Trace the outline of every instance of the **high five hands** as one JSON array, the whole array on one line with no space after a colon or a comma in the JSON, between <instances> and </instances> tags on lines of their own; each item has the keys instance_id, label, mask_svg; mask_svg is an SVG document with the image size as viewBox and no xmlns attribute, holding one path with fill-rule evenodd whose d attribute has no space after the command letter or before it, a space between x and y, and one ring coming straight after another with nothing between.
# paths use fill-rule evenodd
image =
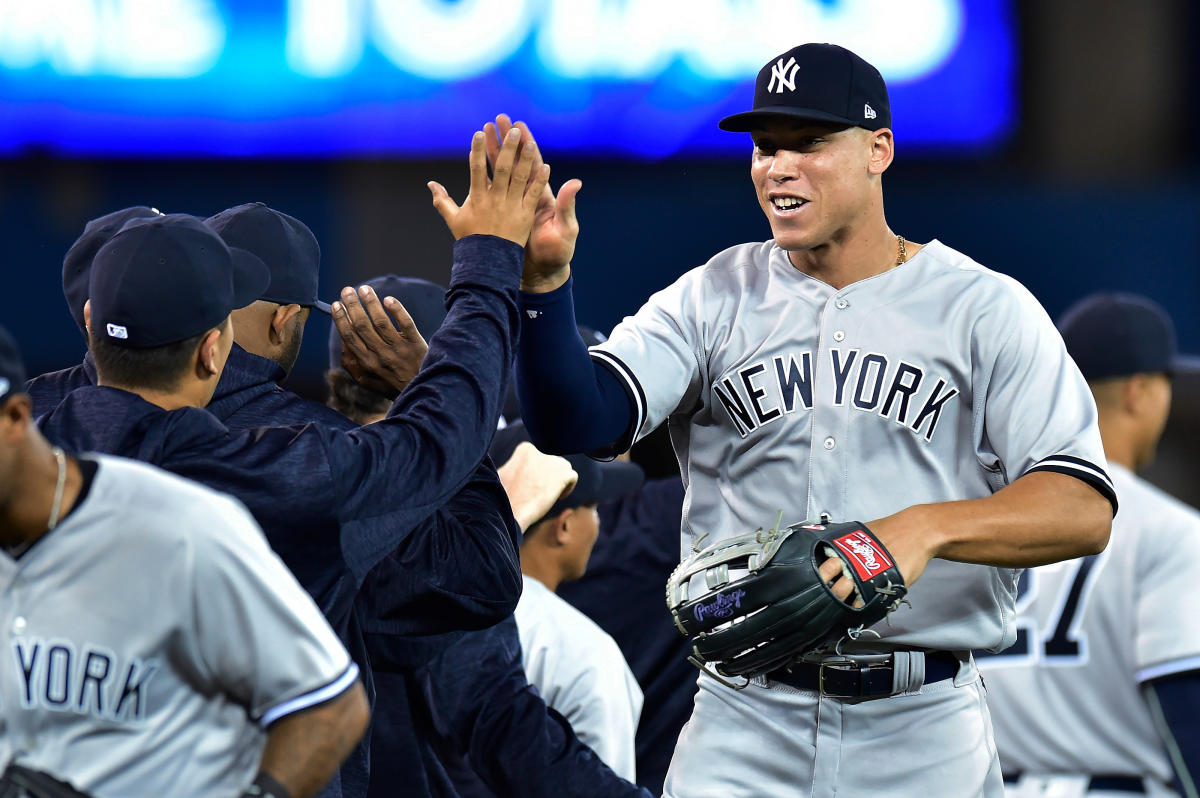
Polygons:
<instances>
[{"instance_id":1,"label":"high five hands","mask_svg":"<svg viewBox=\"0 0 1200 798\"><path fill-rule=\"evenodd\" d=\"M428 185L432 193L434 206L445 221L456 240L471 235L493 235L524 246L529 239L539 201L548 185L550 169L538 156L535 142L521 147L521 130L511 129L494 159L492 179L488 179L484 132L478 131L474 134L469 158L470 184L468 196L460 207L441 184L431 181Z\"/></svg>"},{"instance_id":2,"label":"high five hands","mask_svg":"<svg viewBox=\"0 0 1200 798\"><path fill-rule=\"evenodd\" d=\"M579 226L575 210L576 195L582 187L581 180L573 179L563 184L556 195L547 183L541 188L529 239L526 245L522 291L547 292L564 284L570 273L570 266L579 232ZM496 169L503 154L503 145L507 146L514 131L518 131L521 154L532 151L535 171L542 163L541 155L526 123L518 121L514 124L507 115L502 114L484 126L486 149L489 163Z\"/></svg>"}]
</instances>

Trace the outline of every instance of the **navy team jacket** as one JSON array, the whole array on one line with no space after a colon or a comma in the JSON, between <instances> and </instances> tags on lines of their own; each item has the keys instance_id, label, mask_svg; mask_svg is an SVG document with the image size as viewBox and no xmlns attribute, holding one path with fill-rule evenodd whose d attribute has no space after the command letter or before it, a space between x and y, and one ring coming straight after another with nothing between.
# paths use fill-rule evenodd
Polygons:
<instances>
[{"instance_id":1,"label":"navy team jacket","mask_svg":"<svg viewBox=\"0 0 1200 798\"><path fill-rule=\"evenodd\" d=\"M204 409L165 411L128 392L97 386L80 387L38 422L49 439L75 450L105 452L144 460L238 497L254 514L274 548L354 652L362 649L352 610L354 597L370 569L389 559L400 578L389 582L388 633L424 637L446 634L451 629L481 629L512 612L520 592L519 533L500 482L484 454L493 434L511 367L516 329L516 290L523 257L521 247L493 237L472 236L456 243L446 322L433 337L422 370L380 423L348 432L312 424L233 432Z\"/></svg>"},{"instance_id":2,"label":"navy team jacket","mask_svg":"<svg viewBox=\"0 0 1200 798\"><path fill-rule=\"evenodd\" d=\"M453 798L651 798L648 792L620 778L577 738L566 719L547 706L525 677L516 620L512 616L488 629L463 634L429 661L421 654L419 663L402 673L388 671L386 664L376 673L382 702L375 722L383 721L373 737L373 755L369 798L388 798L395 795ZM367 629L370 650L391 649L410 641L382 640ZM396 757L378 756L380 749L404 754ZM383 696L397 699L384 707Z\"/></svg>"}]
</instances>

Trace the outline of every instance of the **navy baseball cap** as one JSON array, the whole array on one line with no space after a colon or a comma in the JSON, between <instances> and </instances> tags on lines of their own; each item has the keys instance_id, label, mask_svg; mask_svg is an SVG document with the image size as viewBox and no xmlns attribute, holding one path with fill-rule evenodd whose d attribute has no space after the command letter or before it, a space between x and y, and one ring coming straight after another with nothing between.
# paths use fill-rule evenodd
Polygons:
<instances>
[{"instance_id":1,"label":"navy baseball cap","mask_svg":"<svg viewBox=\"0 0 1200 798\"><path fill-rule=\"evenodd\" d=\"M93 259L100 248L130 220L136 218L146 218L162 215L161 211L147 206L133 206L104 215L87 223L82 234L71 246L64 257L62 277L64 294L70 313L81 331L85 331L83 308L88 298L90 272Z\"/></svg>"},{"instance_id":2,"label":"navy baseball cap","mask_svg":"<svg viewBox=\"0 0 1200 798\"><path fill-rule=\"evenodd\" d=\"M386 274L368 280L362 284L371 286L381 300L389 295L399 300L411 317L419 333L427 340L436 332L446 317L445 296L447 288L423 279ZM342 340L336 326L331 323L328 346L330 369L341 369Z\"/></svg>"},{"instance_id":3,"label":"navy baseball cap","mask_svg":"<svg viewBox=\"0 0 1200 798\"><path fill-rule=\"evenodd\" d=\"M878 70L853 52L834 44L807 43L791 49L768 62L757 74L753 110L726 117L719 122L720 129L733 132L748 132L770 121L787 120L820 122L862 127L871 130L891 127L892 121L887 87Z\"/></svg>"},{"instance_id":4,"label":"navy baseball cap","mask_svg":"<svg viewBox=\"0 0 1200 798\"><path fill-rule=\"evenodd\" d=\"M220 235L227 245L249 251L266 263L271 273L270 284L258 299L281 304L297 304L330 313L330 305L317 299L319 269L321 253L316 237L304 223L289 215L271 208L259 201L230 208L208 218L205 222Z\"/></svg>"},{"instance_id":5,"label":"navy baseball cap","mask_svg":"<svg viewBox=\"0 0 1200 798\"><path fill-rule=\"evenodd\" d=\"M545 517L552 517L567 509L619 498L637 491L645 481L644 471L636 464L617 460L601 462L581 454L565 455L578 476L578 481L570 494L555 503ZM522 421L517 421L497 431L490 448L489 453L496 465L502 465L510 458L519 444L530 440L527 429Z\"/></svg>"},{"instance_id":6,"label":"navy baseball cap","mask_svg":"<svg viewBox=\"0 0 1200 798\"><path fill-rule=\"evenodd\" d=\"M4 402L11 396L25 391L26 375L20 351L15 341L4 327L0 327L0 403Z\"/></svg>"},{"instance_id":7,"label":"navy baseball cap","mask_svg":"<svg viewBox=\"0 0 1200 798\"><path fill-rule=\"evenodd\" d=\"M269 282L271 276L264 262L249 252L227 246L217 234L200 219L183 213L130 220L98 251L94 259L89 286L92 331L114 344L131 348L151 348L185 340L218 326L234 310L245 306L259 297Z\"/></svg>"},{"instance_id":8,"label":"navy baseball cap","mask_svg":"<svg viewBox=\"0 0 1200 798\"><path fill-rule=\"evenodd\" d=\"M1200 358L1178 353L1174 324L1163 308L1145 296L1123 293L1093 294L1072 306L1059 318L1058 325L1069 353L1086 379L1091 380L1147 373L1176 373L1184 371L1200 371Z\"/></svg>"}]
</instances>

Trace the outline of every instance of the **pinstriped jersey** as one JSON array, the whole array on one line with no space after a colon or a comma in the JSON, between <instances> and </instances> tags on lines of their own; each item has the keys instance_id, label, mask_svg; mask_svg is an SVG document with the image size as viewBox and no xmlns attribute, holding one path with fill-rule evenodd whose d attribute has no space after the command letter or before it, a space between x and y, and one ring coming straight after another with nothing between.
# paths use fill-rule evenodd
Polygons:
<instances>
[{"instance_id":1,"label":"pinstriped jersey","mask_svg":"<svg viewBox=\"0 0 1200 798\"><path fill-rule=\"evenodd\" d=\"M1164 788L1174 779L1152 696L1142 693L1142 683L1184 671L1200 670L1200 617L1180 604L1180 597L1193 594L1200 565L1200 514L1116 464L1111 472L1121 507L1114 520L1109 547L1098 555L1030 569L1023 578L1018 603L1018 642L1003 654L979 659L985 671L998 754L1006 772L1149 776Z\"/></svg>"},{"instance_id":2,"label":"pinstriped jersey","mask_svg":"<svg viewBox=\"0 0 1200 798\"><path fill-rule=\"evenodd\" d=\"M0 551L0 630L5 650L0 665L0 770L12 760L53 775L98 798L138 795L207 796L241 794L257 774L270 722L338 696L356 681L359 672L315 605L276 556L246 509L229 497L145 465L113 457L89 455L99 465L87 496L64 520L16 559Z\"/></svg>"},{"instance_id":3,"label":"pinstriped jersey","mask_svg":"<svg viewBox=\"0 0 1200 798\"><path fill-rule=\"evenodd\" d=\"M667 420L687 488L681 549L686 553L704 536L703 545L773 524L781 512L784 525L828 514L833 519L870 521L915 504L984 497L1033 470L1062 471L1087 481L1112 498L1092 397L1049 318L1031 294L1013 279L987 269L935 240L902 265L839 290L794 268L783 250L772 241L731 247L652 297L635 316L626 319L590 354L624 381L635 405L638 438ZM1013 643L1017 570L934 560L909 594L912 606L899 609L875 630L895 643L942 649L1002 648Z\"/></svg>"}]
</instances>

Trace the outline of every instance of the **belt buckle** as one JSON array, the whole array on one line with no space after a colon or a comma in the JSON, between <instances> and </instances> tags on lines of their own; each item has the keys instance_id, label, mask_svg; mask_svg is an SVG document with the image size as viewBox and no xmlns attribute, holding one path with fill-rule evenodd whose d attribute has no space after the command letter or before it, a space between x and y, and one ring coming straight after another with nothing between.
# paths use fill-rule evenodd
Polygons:
<instances>
[{"instance_id":1,"label":"belt buckle","mask_svg":"<svg viewBox=\"0 0 1200 798\"><path fill-rule=\"evenodd\" d=\"M818 673L818 691L822 696L840 699L875 698L888 696L892 693L865 693L863 682L864 675L873 670L892 670L892 658L890 654L843 656L820 661ZM847 676L854 675L854 689L852 693L847 687L840 690L829 682L839 680L836 676L828 680L830 672Z\"/></svg>"}]
</instances>

